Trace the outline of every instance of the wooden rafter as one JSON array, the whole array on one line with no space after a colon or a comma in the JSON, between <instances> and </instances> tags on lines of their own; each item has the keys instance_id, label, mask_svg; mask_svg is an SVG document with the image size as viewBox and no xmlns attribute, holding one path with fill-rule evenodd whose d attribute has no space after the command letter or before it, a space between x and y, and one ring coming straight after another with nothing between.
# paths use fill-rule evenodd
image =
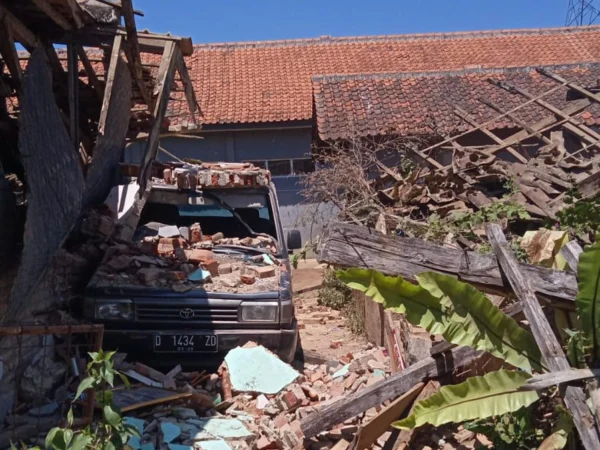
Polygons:
<instances>
[{"instance_id":1,"label":"wooden rafter","mask_svg":"<svg viewBox=\"0 0 600 450\"><path fill-rule=\"evenodd\" d=\"M33 3L51 19L58 25L65 30L71 30L72 27L68 20L62 15L52 6L48 0L32 0Z\"/></svg>"},{"instance_id":2,"label":"wooden rafter","mask_svg":"<svg viewBox=\"0 0 600 450\"><path fill-rule=\"evenodd\" d=\"M193 87L185 61L185 60L182 56L177 67L178 71L181 78L181 82L183 85L191 120L194 125L196 125L195 115L199 108L197 100L194 92Z\"/></svg>"},{"instance_id":3,"label":"wooden rafter","mask_svg":"<svg viewBox=\"0 0 600 450\"><path fill-rule=\"evenodd\" d=\"M560 117L568 120L563 126L564 128L588 143L588 144L592 144L600 148L600 134L584 124L581 123L573 117L547 102L538 98L535 103L542 107ZM495 85L504 89L509 92L519 94L528 99L533 99L535 96L526 90L510 84L493 80L488 80Z\"/></svg>"},{"instance_id":4,"label":"wooden rafter","mask_svg":"<svg viewBox=\"0 0 600 450\"><path fill-rule=\"evenodd\" d=\"M11 30L14 37L31 53L34 47L38 44L38 40L34 33L27 27L15 16L0 3L0 14L3 18Z\"/></svg>"},{"instance_id":5,"label":"wooden rafter","mask_svg":"<svg viewBox=\"0 0 600 450\"><path fill-rule=\"evenodd\" d=\"M67 3L70 9L77 28L81 28L85 25L84 24L82 17L82 12L80 7L77 2L77 0L67 0Z\"/></svg>"},{"instance_id":6,"label":"wooden rafter","mask_svg":"<svg viewBox=\"0 0 600 450\"><path fill-rule=\"evenodd\" d=\"M558 83L562 84L563 86L567 86L573 89L596 103L600 103L600 95L595 94L584 88L575 83L569 81L560 76L555 74L548 70L541 68L537 68L536 70L543 75L547 76L548 78L552 79Z\"/></svg>"},{"instance_id":7,"label":"wooden rafter","mask_svg":"<svg viewBox=\"0 0 600 450\"><path fill-rule=\"evenodd\" d=\"M154 89L153 94L156 98L153 109L153 121L146 145L144 157L142 162L140 176L138 181L141 191L145 191L146 185L150 175L152 163L156 157L160 138L160 132L162 124L166 111L170 92L173 82L175 71L174 69L177 65L179 60L183 57L177 44L172 41L167 41L165 46Z\"/></svg>"},{"instance_id":8,"label":"wooden rafter","mask_svg":"<svg viewBox=\"0 0 600 450\"><path fill-rule=\"evenodd\" d=\"M122 47L123 36L117 34L114 38L108 69L105 80L106 84L105 86L101 112L98 124L98 134L104 134L108 111L112 94L112 88L115 76L118 60L120 56L121 47Z\"/></svg>"},{"instance_id":9,"label":"wooden rafter","mask_svg":"<svg viewBox=\"0 0 600 450\"><path fill-rule=\"evenodd\" d=\"M529 281L521 272L519 264L508 243L499 224L488 224L486 230L488 238L503 272L523 307L523 311L529 323L532 332L543 357L545 363L552 372L570 370L570 365L538 301ZM584 447L588 450L600 448L600 439L596 430L595 420L586 404L583 390L579 387L569 386L565 392L565 404L572 414L573 421L578 431Z\"/></svg>"},{"instance_id":10,"label":"wooden rafter","mask_svg":"<svg viewBox=\"0 0 600 450\"><path fill-rule=\"evenodd\" d=\"M69 111L69 123L71 140L75 151L80 151L79 122L79 88L78 65L78 59L75 44L70 44L67 46L68 64L68 89ZM83 155L84 161L87 160L87 155Z\"/></svg>"},{"instance_id":11,"label":"wooden rafter","mask_svg":"<svg viewBox=\"0 0 600 450\"><path fill-rule=\"evenodd\" d=\"M500 138L486 128L480 126L474 118L466 111L456 105L455 110L455 114L467 123L472 126L476 127L492 140L497 143L502 145L506 143ZM510 145L505 148L518 160L524 163L527 163L528 159L511 146Z\"/></svg>"},{"instance_id":12,"label":"wooden rafter","mask_svg":"<svg viewBox=\"0 0 600 450\"><path fill-rule=\"evenodd\" d=\"M0 9L0 53L12 77L20 84L22 77L22 72L17 52L10 28L5 21L4 13Z\"/></svg>"},{"instance_id":13,"label":"wooden rafter","mask_svg":"<svg viewBox=\"0 0 600 450\"><path fill-rule=\"evenodd\" d=\"M89 83L95 90L99 98L103 99L104 87L103 83L99 80L97 75L84 48L80 45L76 45L77 53L81 61L85 71L88 77Z\"/></svg>"},{"instance_id":14,"label":"wooden rafter","mask_svg":"<svg viewBox=\"0 0 600 450\"><path fill-rule=\"evenodd\" d=\"M127 35L127 44L126 49L129 69L144 101L151 108L151 97L145 84L143 78L143 70L141 60L140 51L133 7L131 0L122 0L121 4L122 6L121 10L124 18Z\"/></svg>"}]
</instances>

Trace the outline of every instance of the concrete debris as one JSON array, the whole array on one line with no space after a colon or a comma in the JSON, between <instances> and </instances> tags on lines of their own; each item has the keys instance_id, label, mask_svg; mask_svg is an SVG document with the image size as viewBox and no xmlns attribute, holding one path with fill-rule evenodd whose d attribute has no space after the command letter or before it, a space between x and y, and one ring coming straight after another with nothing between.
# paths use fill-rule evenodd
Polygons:
<instances>
[{"instance_id":1,"label":"concrete debris","mask_svg":"<svg viewBox=\"0 0 600 450\"><path fill-rule=\"evenodd\" d=\"M25 401L33 405L38 404L46 398L50 398L52 393L59 384L64 382L67 369L66 364L62 361L56 361L52 350L42 349L40 358L34 357L34 361L25 371L20 383L20 398Z\"/></svg>"}]
</instances>

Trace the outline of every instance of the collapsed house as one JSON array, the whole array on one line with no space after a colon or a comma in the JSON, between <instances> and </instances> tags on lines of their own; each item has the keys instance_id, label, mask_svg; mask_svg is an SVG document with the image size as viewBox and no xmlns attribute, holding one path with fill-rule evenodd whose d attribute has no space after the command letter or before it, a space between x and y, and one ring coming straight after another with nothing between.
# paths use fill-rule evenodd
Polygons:
<instances>
[{"instance_id":1,"label":"collapsed house","mask_svg":"<svg viewBox=\"0 0 600 450\"><path fill-rule=\"evenodd\" d=\"M143 14L133 8L131 1L117 3L92 0L0 2L0 192L0 268L0 313L3 321L0 326L1 422L21 398L43 403L52 399L58 384L65 383L57 392L64 398L73 387L73 376L84 372L85 350L98 349L103 335L94 325L78 325L63 311L77 306L77 290L85 285L108 246L98 238L85 233L85 216L91 212L102 214L111 219L109 227L119 220L101 205L112 187L119 182L119 164L125 143L142 138L147 139L141 171L130 208L135 211L129 216L133 228L149 191L147 184L151 165L157 154L159 135L169 129L165 114L169 102L185 103L190 128L199 128L198 108L183 57L192 51L191 39L136 30L135 15ZM91 340L83 348L75 347L75 336L87 333Z\"/></svg>"}]
</instances>

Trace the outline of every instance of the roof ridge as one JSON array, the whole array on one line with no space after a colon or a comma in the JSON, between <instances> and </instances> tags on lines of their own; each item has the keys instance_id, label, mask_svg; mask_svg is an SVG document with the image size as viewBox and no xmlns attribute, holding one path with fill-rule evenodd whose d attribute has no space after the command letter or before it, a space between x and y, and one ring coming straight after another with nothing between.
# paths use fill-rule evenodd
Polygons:
<instances>
[{"instance_id":1,"label":"roof ridge","mask_svg":"<svg viewBox=\"0 0 600 450\"><path fill-rule=\"evenodd\" d=\"M600 61L596 62L583 62L567 64L544 65L503 67L495 68L482 68L476 67L457 70L439 71L398 72L368 72L348 74L333 74L313 75L311 78L314 83L320 82L335 81L368 80L400 79L421 78L429 78L449 76L457 76L473 74L491 74L532 72L537 68L541 68L559 70L566 70L580 67L585 68L598 67L600 70Z\"/></svg>"},{"instance_id":2,"label":"roof ridge","mask_svg":"<svg viewBox=\"0 0 600 450\"><path fill-rule=\"evenodd\" d=\"M600 32L600 25L589 25L587 26L563 27L508 29L484 30L422 33L406 34L351 36L335 37L324 35L319 37L292 39L255 41L241 41L214 43L194 44L194 50L203 50L231 48L279 47L283 46L306 45L375 42L447 39L452 39L522 35L535 35L592 32Z\"/></svg>"}]
</instances>

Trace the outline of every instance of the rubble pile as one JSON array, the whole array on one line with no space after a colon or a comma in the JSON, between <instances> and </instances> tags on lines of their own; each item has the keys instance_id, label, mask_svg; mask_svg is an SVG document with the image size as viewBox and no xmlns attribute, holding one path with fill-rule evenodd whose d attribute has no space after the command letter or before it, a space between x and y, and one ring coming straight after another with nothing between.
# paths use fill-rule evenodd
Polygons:
<instances>
[{"instance_id":1,"label":"rubble pile","mask_svg":"<svg viewBox=\"0 0 600 450\"><path fill-rule=\"evenodd\" d=\"M152 169L152 184L175 186L179 189L200 189L204 187L240 187L267 186L272 179L269 171L255 166L251 163L218 163L182 162L154 163ZM130 175L134 175L137 168L132 166Z\"/></svg>"},{"instance_id":2,"label":"rubble pile","mask_svg":"<svg viewBox=\"0 0 600 450\"><path fill-rule=\"evenodd\" d=\"M182 372L180 366L165 375L139 363L134 365L123 363L119 368L127 374L152 385L191 394L178 404L168 403L154 407L151 411L140 409L127 414L127 420L139 424L142 438L128 443L133 450L149 450L166 446L171 450L196 449L293 449L304 448L319 449L330 448L345 449L360 426L376 416L384 404L305 441L300 426L300 420L318 409L386 378L390 371L390 360L383 349L371 346L368 350L320 365L307 364L301 374L263 347L248 343L229 352L218 373ZM381 447L390 433L385 433L380 440Z\"/></svg>"},{"instance_id":3,"label":"rubble pile","mask_svg":"<svg viewBox=\"0 0 600 450\"><path fill-rule=\"evenodd\" d=\"M195 223L189 227L179 227L152 222L138 229L138 239L132 244L118 244L108 247L102 264L94 276L93 284L103 287L121 284L154 287L168 287L177 292L184 292L197 288L206 288L208 284L212 290L232 292L249 292L277 290L280 272L286 269L274 255L277 251L276 242L272 237L265 235L242 238L225 238L221 232L211 236L203 234L199 223ZM220 253L216 247L249 247L255 251L255 255L232 253Z\"/></svg>"}]
</instances>

